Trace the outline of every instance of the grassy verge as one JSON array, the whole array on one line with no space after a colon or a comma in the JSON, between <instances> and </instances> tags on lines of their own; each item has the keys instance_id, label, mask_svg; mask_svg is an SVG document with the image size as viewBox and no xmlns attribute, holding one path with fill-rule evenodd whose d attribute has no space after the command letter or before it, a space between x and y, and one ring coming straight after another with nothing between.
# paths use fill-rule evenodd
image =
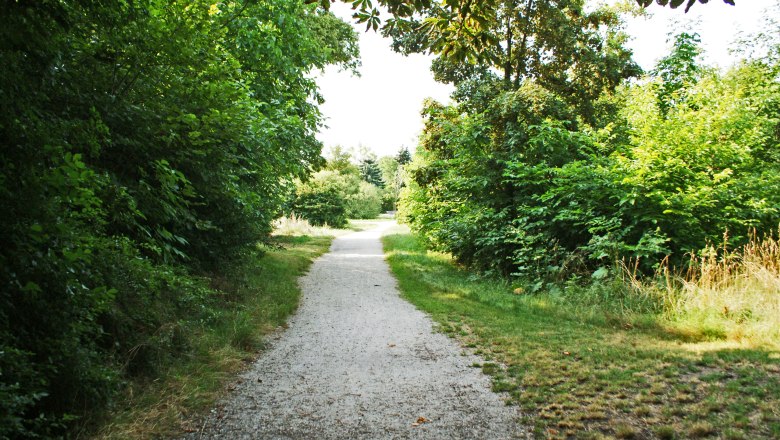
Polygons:
<instances>
[{"instance_id":1,"label":"grassy verge","mask_svg":"<svg viewBox=\"0 0 780 440\"><path fill-rule=\"evenodd\" d=\"M457 268L447 256L429 252L410 234L396 234L383 238L388 260L404 296L419 308L431 314L443 330L484 356L488 361L478 367L494 377L493 390L507 392L511 403L522 406L526 423L538 438L718 438L735 439L780 438L780 354L775 346L730 339L704 330L683 331L659 315L617 313L621 297L587 306L564 300L566 292L550 292L528 295L501 281L477 280L470 274ZM609 299L609 286L604 286L604 298Z\"/></svg>"},{"instance_id":2,"label":"grassy verge","mask_svg":"<svg viewBox=\"0 0 780 440\"><path fill-rule=\"evenodd\" d=\"M296 279L304 273L315 258L328 250L333 236L306 236L276 235L268 250L249 258L239 267L232 268L228 273L210 278L209 282L216 295L222 296L219 307L209 311L210 319L202 323L187 323L187 327L196 333L188 337L192 346L186 350L186 355L153 377L135 380L127 385L120 405L110 410L99 423L100 427L80 436L111 439L142 438L158 438L200 429L193 422L197 414L212 405L225 389L225 385L256 356L263 346L263 336L284 325L286 319L297 307L300 295Z\"/></svg>"}]
</instances>

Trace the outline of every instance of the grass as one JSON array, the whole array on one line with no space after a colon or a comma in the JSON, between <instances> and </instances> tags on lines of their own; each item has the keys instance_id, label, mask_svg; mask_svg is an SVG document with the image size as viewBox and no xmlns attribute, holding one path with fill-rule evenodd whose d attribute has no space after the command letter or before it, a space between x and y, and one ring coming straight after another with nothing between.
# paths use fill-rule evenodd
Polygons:
<instances>
[{"instance_id":1,"label":"grass","mask_svg":"<svg viewBox=\"0 0 780 440\"><path fill-rule=\"evenodd\" d=\"M723 248L719 252L711 246L699 256L693 256L689 272L680 277L683 286L675 290L671 281L664 280L666 295L677 298L675 306L670 313L672 320L718 331L727 339L746 342L747 344L773 346L780 351L780 242L770 237L760 240L754 235L748 243L736 252Z\"/></svg>"},{"instance_id":2,"label":"grass","mask_svg":"<svg viewBox=\"0 0 780 440\"><path fill-rule=\"evenodd\" d=\"M315 236L332 235L331 229L327 227L320 227L311 225L306 219L304 219L293 214L287 217L282 217L274 221L273 224L274 229L273 234L275 236Z\"/></svg>"},{"instance_id":3,"label":"grass","mask_svg":"<svg viewBox=\"0 0 780 440\"><path fill-rule=\"evenodd\" d=\"M77 436L110 439L145 439L176 436L185 431L197 431L201 428L195 420L222 395L241 370L245 369L264 347L264 336L285 325L285 321L297 307L301 295L296 279L304 273L315 258L328 250L333 236L344 231L312 228L304 222L297 221L295 225L286 225L282 235L277 232L266 250L253 256L225 273L211 277L211 283L216 294L225 296L222 308L214 311L214 319L196 327L196 333L190 338L193 344L186 356L153 378L139 379L127 384L119 404L102 415L96 427Z\"/></svg>"},{"instance_id":4,"label":"grass","mask_svg":"<svg viewBox=\"0 0 780 440\"><path fill-rule=\"evenodd\" d=\"M481 368L493 376L494 390L507 392L508 403L522 406L524 421L538 438L726 438L780 438L780 353L770 331L755 337L739 337L717 329L724 324L716 320L708 324L683 313L667 314L644 296L656 294L645 290L632 292L623 285L606 285L587 288L567 286L532 295L517 287L499 280L478 279L455 265L448 256L428 251L410 234L401 233L384 237L385 249L403 295L419 308L429 313L444 331L487 359Z\"/></svg>"}]
</instances>

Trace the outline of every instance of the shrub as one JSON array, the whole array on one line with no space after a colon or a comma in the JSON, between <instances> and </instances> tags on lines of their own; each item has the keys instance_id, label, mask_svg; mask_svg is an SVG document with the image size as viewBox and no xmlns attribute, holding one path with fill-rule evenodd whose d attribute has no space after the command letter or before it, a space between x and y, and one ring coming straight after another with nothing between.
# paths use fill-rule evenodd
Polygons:
<instances>
[{"instance_id":1,"label":"shrub","mask_svg":"<svg viewBox=\"0 0 780 440\"><path fill-rule=\"evenodd\" d=\"M358 192L350 194L346 197L347 215L349 218L362 219L374 219L380 214L382 206L382 201L381 190L376 186L361 180L358 184Z\"/></svg>"},{"instance_id":2,"label":"shrub","mask_svg":"<svg viewBox=\"0 0 780 440\"><path fill-rule=\"evenodd\" d=\"M381 207L381 212L392 211L396 209L396 205L398 198L398 191L390 187L386 187L386 188L382 190L381 195L382 202Z\"/></svg>"},{"instance_id":3,"label":"shrub","mask_svg":"<svg viewBox=\"0 0 780 440\"><path fill-rule=\"evenodd\" d=\"M309 186L300 191L296 196L292 209L294 213L309 221L312 225L319 226L328 225L332 227L341 227L345 226L347 222L345 202L343 198L336 189L324 187Z\"/></svg>"},{"instance_id":4,"label":"shrub","mask_svg":"<svg viewBox=\"0 0 780 440\"><path fill-rule=\"evenodd\" d=\"M297 190L298 197L305 194L327 194L330 199L339 199L343 205L345 218L367 219L376 218L381 211L382 203L381 190L374 185L366 182L361 179L358 173L348 169L341 171L327 170L316 172L306 183L299 183ZM339 204L335 201L326 202L325 198L319 197L317 201L313 200L305 203L311 204L312 208L305 208L299 205L299 209L294 211L316 225L320 225L317 219L308 217L316 212L331 212L325 206L314 208L320 204ZM328 222L329 225L337 227L341 224L332 224ZM306 196L308 200L312 196Z\"/></svg>"}]
</instances>

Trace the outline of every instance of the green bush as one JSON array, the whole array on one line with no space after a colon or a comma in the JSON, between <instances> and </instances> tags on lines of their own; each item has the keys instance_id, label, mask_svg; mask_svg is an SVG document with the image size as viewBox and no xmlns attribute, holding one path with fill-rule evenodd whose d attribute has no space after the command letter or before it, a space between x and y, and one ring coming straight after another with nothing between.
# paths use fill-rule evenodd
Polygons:
<instances>
[{"instance_id":1,"label":"green bush","mask_svg":"<svg viewBox=\"0 0 780 440\"><path fill-rule=\"evenodd\" d=\"M362 219L375 219L381 213L382 203L381 189L374 185L361 180L358 184L358 192L346 195L346 200L347 214L349 218Z\"/></svg>"},{"instance_id":2,"label":"green bush","mask_svg":"<svg viewBox=\"0 0 780 440\"><path fill-rule=\"evenodd\" d=\"M396 205L399 195L400 190L396 190L393 188L387 187L382 190L381 195L381 211L383 212L392 211L396 209Z\"/></svg>"},{"instance_id":3,"label":"green bush","mask_svg":"<svg viewBox=\"0 0 780 440\"><path fill-rule=\"evenodd\" d=\"M346 218L365 219L376 218L381 211L382 203L381 189L374 185L362 180L359 174L348 168L342 171L330 170L325 170L315 173L307 182L299 184L297 189L298 197L304 194L327 194L327 197L334 197L340 200L344 207ZM299 209L296 213L313 222L319 221L308 217L307 212ZM318 197L317 201L307 202L316 205L320 203L332 204L337 202L326 202ZM338 226L329 223L332 226Z\"/></svg>"},{"instance_id":4,"label":"green bush","mask_svg":"<svg viewBox=\"0 0 780 440\"><path fill-rule=\"evenodd\" d=\"M307 220L314 226L320 226L327 225L333 227L342 227L347 224L346 209L344 200L340 194L333 188L324 188L320 187L306 190L296 195L292 208L292 212Z\"/></svg>"}]
</instances>

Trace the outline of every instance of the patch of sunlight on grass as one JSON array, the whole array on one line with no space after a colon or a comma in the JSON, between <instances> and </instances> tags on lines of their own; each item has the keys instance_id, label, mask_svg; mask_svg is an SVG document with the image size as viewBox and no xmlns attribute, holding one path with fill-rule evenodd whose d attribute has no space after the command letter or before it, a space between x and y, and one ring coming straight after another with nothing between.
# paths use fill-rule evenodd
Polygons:
<instances>
[{"instance_id":1,"label":"patch of sunlight on grass","mask_svg":"<svg viewBox=\"0 0 780 440\"><path fill-rule=\"evenodd\" d=\"M379 225L388 221L390 221L386 219L352 219L348 220L349 224L347 229L355 231L361 231L371 229Z\"/></svg>"},{"instance_id":2,"label":"patch of sunlight on grass","mask_svg":"<svg viewBox=\"0 0 780 440\"><path fill-rule=\"evenodd\" d=\"M683 343L679 345L679 348L693 353L700 354L710 352L716 352L725 350L746 349L750 349L755 348L750 341L742 341L725 340L721 341L707 341L701 342Z\"/></svg>"},{"instance_id":3,"label":"patch of sunlight on grass","mask_svg":"<svg viewBox=\"0 0 780 440\"><path fill-rule=\"evenodd\" d=\"M389 228L385 231L383 235L387 236L388 235L392 235L407 236L411 233L408 225L398 223L393 226Z\"/></svg>"}]
</instances>

